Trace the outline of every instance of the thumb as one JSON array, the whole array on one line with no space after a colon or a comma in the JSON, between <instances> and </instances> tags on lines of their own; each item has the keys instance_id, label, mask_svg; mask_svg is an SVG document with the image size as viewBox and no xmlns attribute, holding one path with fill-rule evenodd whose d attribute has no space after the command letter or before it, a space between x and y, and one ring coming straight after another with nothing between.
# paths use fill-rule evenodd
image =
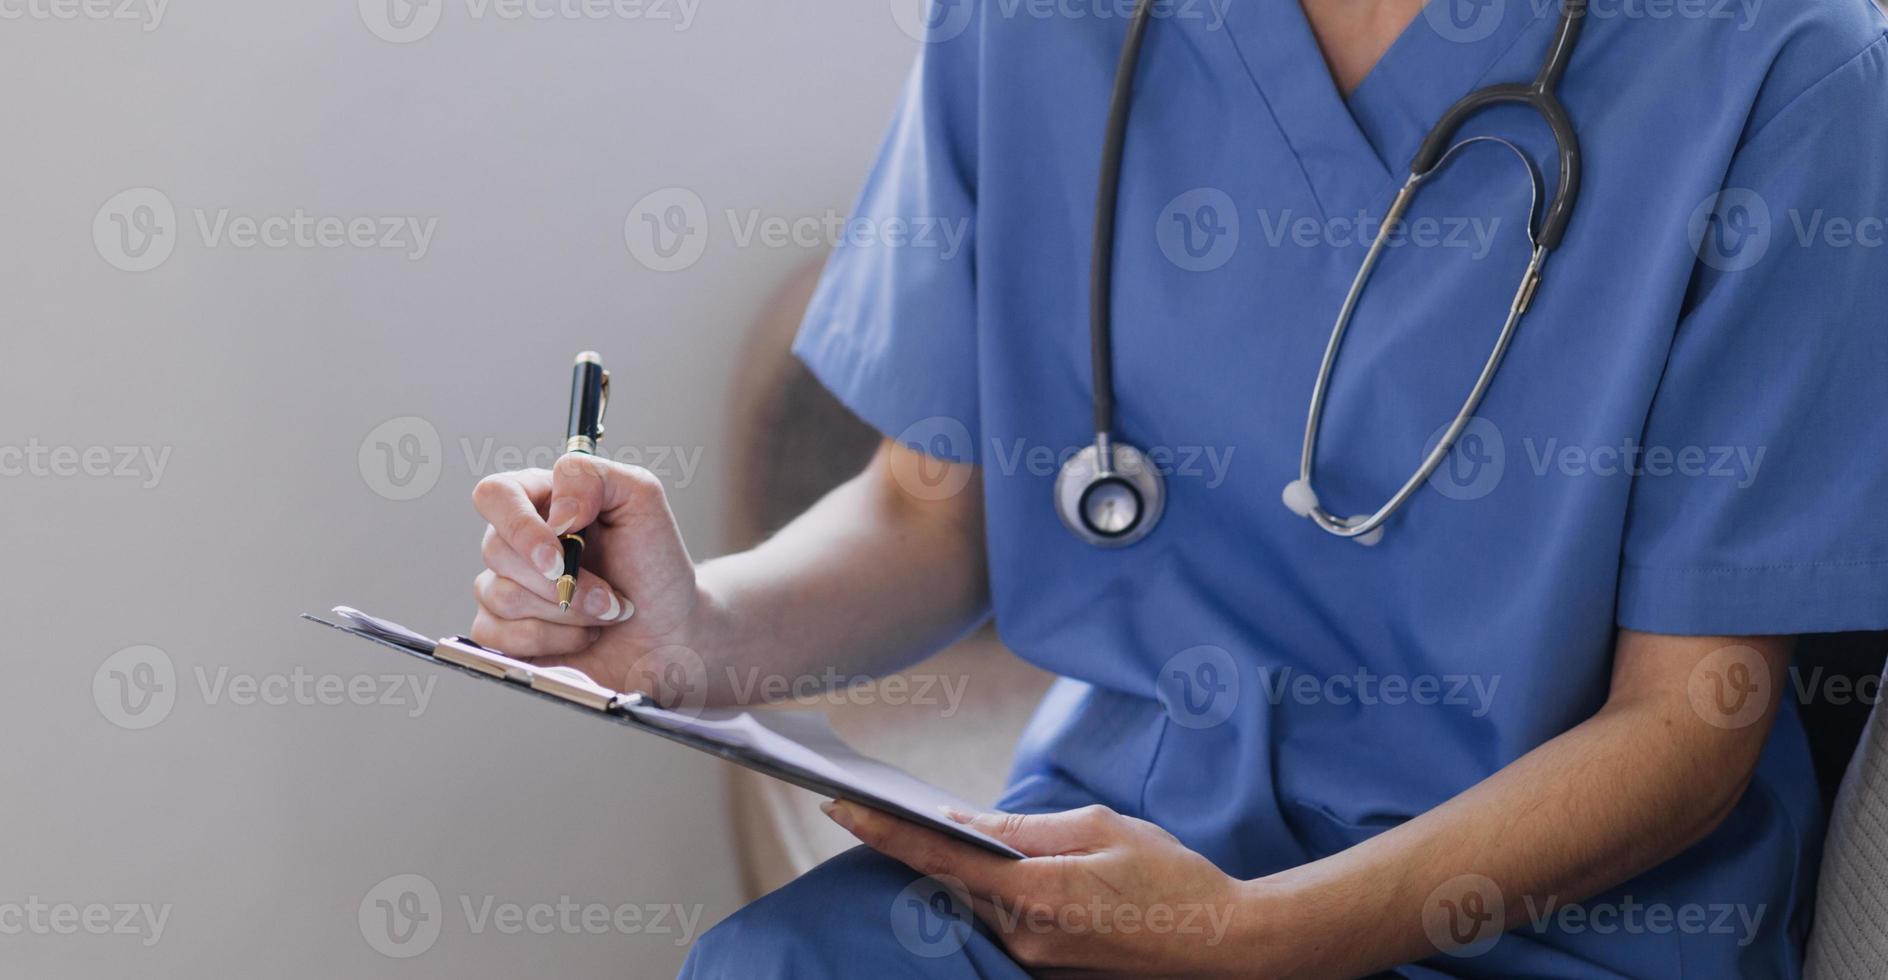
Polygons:
<instances>
[{"instance_id":1,"label":"thumb","mask_svg":"<svg viewBox=\"0 0 1888 980\"><path fill-rule=\"evenodd\" d=\"M1112 839L1111 829L1121 818L1105 806L1092 805L1075 810L1042 814L1022 814L993 811L977 813L953 810L949 814L952 819L989 835L1032 857L1086 852L1101 849Z\"/></svg>"},{"instance_id":2,"label":"thumb","mask_svg":"<svg viewBox=\"0 0 1888 980\"><path fill-rule=\"evenodd\" d=\"M546 519L550 531L587 530L589 543L582 564L626 596L637 612L624 626L633 635L662 637L681 625L696 604L694 567L659 480L648 470L581 453L568 453L557 461L551 473L550 507Z\"/></svg>"},{"instance_id":3,"label":"thumb","mask_svg":"<svg viewBox=\"0 0 1888 980\"><path fill-rule=\"evenodd\" d=\"M552 483L549 508L545 520L555 535L588 527L611 502L643 489L627 468L590 454L573 452L560 457L552 467Z\"/></svg>"}]
</instances>

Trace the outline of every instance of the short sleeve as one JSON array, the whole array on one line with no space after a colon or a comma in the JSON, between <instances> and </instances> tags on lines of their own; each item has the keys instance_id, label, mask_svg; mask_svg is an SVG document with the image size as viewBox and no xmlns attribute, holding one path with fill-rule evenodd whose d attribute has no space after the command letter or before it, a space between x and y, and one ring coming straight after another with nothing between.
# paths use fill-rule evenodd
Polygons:
<instances>
[{"instance_id":1,"label":"short sleeve","mask_svg":"<svg viewBox=\"0 0 1888 980\"><path fill-rule=\"evenodd\" d=\"M794 344L794 352L824 384L862 420L917 450L959 462L975 462L979 434L974 234L978 81L976 3L937 7L949 30L925 42L898 109L855 208L839 236ZM956 23L968 13L973 23Z\"/></svg>"},{"instance_id":2,"label":"short sleeve","mask_svg":"<svg viewBox=\"0 0 1888 980\"><path fill-rule=\"evenodd\" d=\"M1792 634L1888 628L1888 228L1888 40L1881 39L1797 96L1750 136L1735 157L1724 188L1691 222L1701 261L1648 419L1628 512L1617 619L1624 628L1679 635Z\"/></svg>"}]
</instances>

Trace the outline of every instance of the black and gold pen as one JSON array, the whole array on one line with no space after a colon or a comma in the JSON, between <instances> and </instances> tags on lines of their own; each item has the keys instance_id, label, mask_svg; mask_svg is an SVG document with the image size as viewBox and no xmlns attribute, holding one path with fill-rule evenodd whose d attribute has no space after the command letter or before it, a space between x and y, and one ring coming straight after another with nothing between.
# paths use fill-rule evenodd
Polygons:
<instances>
[{"instance_id":1,"label":"black and gold pen","mask_svg":"<svg viewBox=\"0 0 1888 980\"><path fill-rule=\"evenodd\" d=\"M577 356L574 363L567 430L566 453L597 454L599 442L604 432L603 419L609 397L609 372L602 367L599 353L585 350ZM554 582L560 609L567 611L573 599L585 546L581 530L560 535L563 552L563 574Z\"/></svg>"}]
</instances>

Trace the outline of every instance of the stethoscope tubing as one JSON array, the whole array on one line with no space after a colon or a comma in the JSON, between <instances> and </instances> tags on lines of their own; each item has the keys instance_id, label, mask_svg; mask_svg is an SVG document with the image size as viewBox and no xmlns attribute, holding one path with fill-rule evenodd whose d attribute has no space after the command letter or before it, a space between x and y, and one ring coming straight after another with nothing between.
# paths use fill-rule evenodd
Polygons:
<instances>
[{"instance_id":1,"label":"stethoscope tubing","mask_svg":"<svg viewBox=\"0 0 1888 980\"><path fill-rule=\"evenodd\" d=\"M1093 425L1101 451L1104 470L1111 467L1108 436L1112 429L1115 404L1112 366L1112 289L1116 222L1122 163L1134 81L1138 70L1142 45L1156 0L1141 0L1133 15L1115 73L1097 186L1094 234L1091 239L1090 314Z\"/></svg>"}]
</instances>

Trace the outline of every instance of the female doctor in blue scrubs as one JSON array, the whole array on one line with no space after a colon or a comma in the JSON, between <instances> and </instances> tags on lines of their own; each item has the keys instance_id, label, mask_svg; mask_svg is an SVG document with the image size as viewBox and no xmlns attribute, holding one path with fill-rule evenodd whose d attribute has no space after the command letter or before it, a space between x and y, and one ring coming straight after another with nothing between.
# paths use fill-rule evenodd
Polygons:
<instances>
[{"instance_id":1,"label":"female doctor in blue scrubs","mask_svg":"<svg viewBox=\"0 0 1888 980\"><path fill-rule=\"evenodd\" d=\"M1252 0L1155 4L1135 53L1121 5L957 2L934 6L927 41L855 214L869 228L961 221L974 246L950 255L914 235L853 235L832 257L796 348L823 383L888 437L872 465L757 550L695 565L650 474L586 456L482 482L475 503L489 520L475 639L611 679L659 674L696 652L710 703L736 701L726 678L754 669L790 676L902 669L991 615L1010 648L1060 677L1026 734L995 812L958 815L1029 855L1014 861L849 803L828 812L866 844L741 911L701 940L684 970L689 977L1143 975L1795 977L1810 910L1822 814L1785 673L1795 633L1888 628L1888 38L1868 0L1591 5L1554 92L1582 152L1571 162L1534 106L1496 102L1461 120L1449 154L1390 228L1325 384L1319 384L1332 326L1429 132L1467 92L1536 78L1560 37L1561 4L1505 0ZM1531 297L1516 296L1569 162L1580 164L1577 200ZM590 526L592 546L571 612L551 602L557 531ZM1133 64L1115 181L1103 163L1117 66ZM1482 398L1453 426L1515 307L1527 307ZM1372 533L1344 515L1375 515L1440 444L1435 467ZM1098 216L1112 196L1114 225L1091 265ZM1095 478L1098 428L1120 474Z\"/></svg>"}]
</instances>

